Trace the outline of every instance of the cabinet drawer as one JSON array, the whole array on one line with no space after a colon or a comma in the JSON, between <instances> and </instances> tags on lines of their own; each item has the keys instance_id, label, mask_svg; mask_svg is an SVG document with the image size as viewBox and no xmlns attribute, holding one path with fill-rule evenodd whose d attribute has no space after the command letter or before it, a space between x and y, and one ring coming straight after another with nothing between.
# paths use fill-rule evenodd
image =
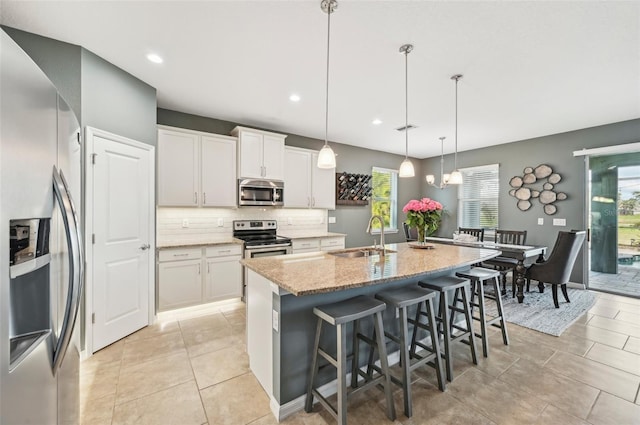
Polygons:
<instances>
[{"instance_id":1,"label":"cabinet drawer","mask_svg":"<svg viewBox=\"0 0 640 425\"><path fill-rule=\"evenodd\" d=\"M317 239L296 239L292 240L292 248L294 252L304 249L305 250L315 249L316 250L320 250L320 240L316 238Z\"/></svg>"},{"instance_id":2,"label":"cabinet drawer","mask_svg":"<svg viewBox=\"0 0 640 425\"><path fill-rule=\"evenodd\" d=\"M345 242L345 238L343 237L333 237L329 238L323 238L321 241L321 246L323 249L326 248L344 248Z\"/></svg>"},{"instance_id":3,"label":"cabinet drawer","mask_svg":"<svg viewBox=\"0 0 640 425\"><path fill-rule=\"evenodd\" d=\"M228 245L223 245L211 246L206 248L206 257L217 257L238 255L242 255L242 245L238 244L232 244Z\"/></svg>"},{"instance_id":4,"label":"cabinet drawer","mask_svg":"<svg viewBox=\"0 0 640 425\"><path fill-rule=\"evenodd\" d=\"M159 258L159 262L184 260L199 259L202 257L202 248L182 248L180 249L168 249L159 251Z\"/></svg>"}]
</instances>

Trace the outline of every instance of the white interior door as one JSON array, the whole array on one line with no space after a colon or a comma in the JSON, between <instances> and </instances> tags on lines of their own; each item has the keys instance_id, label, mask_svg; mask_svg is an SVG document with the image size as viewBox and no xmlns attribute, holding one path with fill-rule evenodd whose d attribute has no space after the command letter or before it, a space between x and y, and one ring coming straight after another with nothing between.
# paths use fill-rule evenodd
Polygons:
<instances>
[{"instance_id":1,"label":"white interior door","mask_svg":"<svg viewBox=\"0 0 640 425\"><path fill-rule=\"evenodd\" d=\"M96 351L149 324L149 297L153 272L149 269L153 258L151 223L153 216L153 181L152 177L153 151L125 143L117 138L93 134L93 159L89 173L93 173L92 201L92 230L94 237L92 248L92 306L94 315L92 321L92 352Z\"/></svg>"}]
</instances>

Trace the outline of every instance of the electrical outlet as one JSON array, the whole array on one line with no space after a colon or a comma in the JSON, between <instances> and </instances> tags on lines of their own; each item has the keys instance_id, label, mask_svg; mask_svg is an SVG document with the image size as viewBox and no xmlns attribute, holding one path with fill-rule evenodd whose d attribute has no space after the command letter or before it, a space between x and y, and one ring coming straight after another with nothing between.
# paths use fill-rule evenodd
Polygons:
<instances>
[{"instance_id":1,"label":"electrical outlet","mask_svg":"<svg viewBox=\"0 0 640 425\"><path fill-rule=\"evenodd\" d=\"M291 217L288 217L287 220L287 225L292 225L293 223L293 221Z\"/></svg>"},{"instance_id":2,"label":"electrical outlet","mask_svg":"<svg viewBox=\"0 0 640 425\"><path fill-rule=\"evenodd\" d=\"M272 327L275 332L278 332L279 330L279 316L277 311L276 310L272 310Z\"/></svg>"},{"instance_id":3,"label":"electrical outlet","mask_svg":"<svg viewBox=\"0 0 640 425\"><path fill-rule=\"evenodd\" d=\"M537 224L540 225L544 225L544 218L538 218L537 220Z\"/></svg>"},{"instance_id":4,"label":"electrical outlet","mask_svg":"<svg viewBox=\"0 0 640 425\"><path fill-rule=\"evenodd\" d=\"M566 226L566 219L562 219L558 218L559 219L554 218L553 221L553 226Z\"/></svg>"},{"instance_id":5,"label":"electrical outlet","mask_svg":"<svg viewBox=\"0 0 640 425\"><path fill-rule=\"evenodd\" d=\"M185 218L182 221L182 228L188 228L189 226L189 219Z\"/></svg>"},{"instance_id":6,"label":"electrical outlet","mask_svg":"<svg viewBox=\"0 0 640 425\"><path fill-rule=\"evenodd\" d=\"M218 218L217 222L217 226L219 227L223 227L224 225L224 219L222 218Z\"/></svg>"},{"instance_id":7,"label":"electrical outlet","mask_svg":"<svg viewBox=\"0 0 640 425\"><path fill-rule=\"evenodd\" d=\"M321 216L319 219L319 224L324 224L324 216Z\"/></svg>"},{"instance_id":8,"label":"electrical outlet","mask_svg":"<svg viewBox=\"0 0 640 425\"><path fill-rule=\"evenodd\" d=\"M330 217L332 216L328 217L328 223L331 224L335 224L336 222L336 217Z\"/></svg>"}]
</instances>

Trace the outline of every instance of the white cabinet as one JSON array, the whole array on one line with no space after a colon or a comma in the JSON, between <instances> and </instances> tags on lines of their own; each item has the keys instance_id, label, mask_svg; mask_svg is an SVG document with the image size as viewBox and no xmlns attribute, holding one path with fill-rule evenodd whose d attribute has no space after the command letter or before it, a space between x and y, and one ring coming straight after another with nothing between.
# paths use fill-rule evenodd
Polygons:
<instances>
[{"instance_id":1,"label":"white cabinet","mask_svg":"<svg viewBox=\"0 0 640 425\"><path fill-rule=\"evenodd\" d=\"M242 246L237 244L211 246L203 248L169 249L161 250L158 256L158 310L163 311L215 301L240 297L242 296L242 267L240 263Z\"/></svg>"},{"instance_id":2,"label":"white cabinet","mask_svg":"<svg viewBox=\"0 0 640 425\"><path fill-rule=\"evenodd\" d=\"M335 209L335 175L333 169L321 169L316 166L318 153L315 151L292 147L285 147L285 161L287 165L284 172L285 192L284 207L297 208Z\"/></svg>"},{"instance_id":3,"label":"white cabinet","mask_svg":"<svg viewBox=\"0 0 640 425\"><path fill-rule=\"evenodd\" d=\"M293 254L302 253L324 251L331 251L345 248L345 236L330 236L326 237L305 238L297 239L292 239L292 250Z\"/></svg>"},{"instance_id":4,"label":"white cabinet","mask_svg":"<svg viewBox=\"0 0 640 425\"><path fill-rule=\"evenodd\" d=\"M166 250L160 251L159 257L158 276L158 310L163 311L198 304L202 302L202 253L201 249L176 249L174 250Z\"/></svg>"},{"instance_id":5,"label":"white cabinet","mask_svg":"<svg viewBox=\"0 0 640 425\"><path fill-rule=\"evenodd\" d=\"M292 239L292 253L296 254L298 253L315 252L320 251L320 238L310 238L306 239Z\"/></svg>"},{"instance_id":6,"label":"white cabinet","mask_svg":"<svg viewBox=\"0 0 640 425\"><path fill-rule=\"evenodd\" d=\"M284 180L284 152L286 135L262 131L238 126L233 129L231 135L238 137L238 170L239 178L258 178L280 180Z\"/></svg>"},{"instance_id":7,"label":"white cabinet","mask_svg":"<svg viewBox=\"0 0 640 425\"><path fill-rule=\"evenodd\" d=\"M191 206L236 207L236 139L232 137L162 126L158 130L158 206Z\"/></svg>"},{"instance_id":8,"label":"white cabinet","mask_svg":"<svg viewBox=\"0 0 640 425\"><path fill-rule=\"evenodd\" d=\"M205 302L241 297L243 294L242 267L239 262L241 259L241 247L238 245L226 245L223 246L207 248L206 268L206 274L204 284L204 291L203 298Z\"/></svg>"}]
</instances>

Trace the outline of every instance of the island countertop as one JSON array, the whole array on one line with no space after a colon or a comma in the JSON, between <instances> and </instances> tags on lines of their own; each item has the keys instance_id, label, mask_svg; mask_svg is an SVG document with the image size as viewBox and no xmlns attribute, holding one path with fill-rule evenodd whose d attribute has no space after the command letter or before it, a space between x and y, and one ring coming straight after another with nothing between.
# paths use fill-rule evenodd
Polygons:
<instances>
[{"instance_id":1,"label":"island countertop","mask_svg":"<svg viewBox=\"0 0 640 425\"><path fill-rule=\"evenodd\" d=\"M440 244L433 244L434 249L413 249L406 243L386 245L388 252L386 256L372 255L367 257L351 258L340 257L326 252L318 252L247 259L240 261L247 267L295 296L327 293L414 277L430 273L444 272L484 261L501 254L499 250L475 248ZM372 247L362 247L339 251L341 252L367 249Z\"/></svg>"}]
</instances>

